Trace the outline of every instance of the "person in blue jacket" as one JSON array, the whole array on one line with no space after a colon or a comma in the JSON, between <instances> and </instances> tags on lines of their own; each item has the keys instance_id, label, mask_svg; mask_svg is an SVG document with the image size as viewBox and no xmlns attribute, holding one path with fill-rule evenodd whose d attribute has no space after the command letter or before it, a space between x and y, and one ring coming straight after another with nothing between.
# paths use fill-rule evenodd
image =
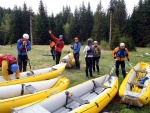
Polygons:
<instances>
[{"instance_id":1,"label":"person in blue jacket","mask_svg":"<svg viewBox=\"0 0 150 113\"><path fill-rule=\"evenodd\" d=\"M81 44L79 42L77 37L73 39L75 40L75 41L73 45L71 45L71 49L73 50L75 60L76 68L79 69L80 69L79 54L80 56L79 52L80 53Z\"/></svg>"},{"instance_id":2,"label":"person in blue jacket","mask_svg":"<svg viewBox=\"0 0 150 113\"><path fill-rule=\"evenodd\" d=\"M31 44L29 40L27 39L29 39L29 35L25 33L24 35L23 33L23 38L18 40L17 43L18 57L18 59L19 71L22 72L22 68L23 68L23 72L25 72L26 71L28 58L27 52L31 50Z\"/></svg>"}]
</instances>

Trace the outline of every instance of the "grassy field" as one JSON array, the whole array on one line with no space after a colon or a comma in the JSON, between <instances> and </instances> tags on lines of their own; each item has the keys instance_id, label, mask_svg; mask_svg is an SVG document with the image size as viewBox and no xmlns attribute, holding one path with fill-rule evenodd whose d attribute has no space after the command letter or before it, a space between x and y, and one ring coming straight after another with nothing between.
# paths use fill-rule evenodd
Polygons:
<instances>
[{"instance_id":1,"label":"grassy field","mask_svg":"<svg viewBox=\"0 0 150 113\"><path fill-rule=\"evenodd\" d=\"M43 53L49 53L49 46L43 45L42 46L38 45L34 45L32 48L32 50L28 53L32 68L32 70L37 69L45 68L50 66L55 65L55 63L50 56L42 56ZM134 107L130 109L127 109L127 107L125 104L121 104L119 103L120 99L117 94L116 97L105 107L103 111L105 111L113 113L150 113L150 104L147 105L141 108L138 108ZM70 86L69 87L76 85L85 81L89 79L86 79L85 76L85 65L84 56L82 52L84 47L82 47L81 50L80 60L81 64L81 70L71 69L66 69L64 73L63 74L65 77L70 78L71 82ZM100 69L101 75L103 75L109 73L110 73L111 68L114 63L114 59L111 56L112 51L106 51L102 50L102 55L100 61ZM150 58L150 56L149 56L144 53L149 53L150 55L150 48L137 48L137 51L135 52L130 52L130 57L131 55L130 61L134 67L138 62L143 61L148 62ZM16 47L14 44L12 47L8 46L0 46L0 54L6 53L7 54L11 54L17 57L17 52ZM71 50L69 46L65 46L65 47L63 50L62 57L69 53ZM126 71L129 72L129 70L132 68L127 65L126 66ZM123 79L121 73L120 75L120 76L119 80L120 84ZM94 76L98 78L97 73L94 73ZM29 67L28 65L28 69L29 71ZM0 70L0 74L1 76L1 72Z\"/></svg>"}]
</instances>

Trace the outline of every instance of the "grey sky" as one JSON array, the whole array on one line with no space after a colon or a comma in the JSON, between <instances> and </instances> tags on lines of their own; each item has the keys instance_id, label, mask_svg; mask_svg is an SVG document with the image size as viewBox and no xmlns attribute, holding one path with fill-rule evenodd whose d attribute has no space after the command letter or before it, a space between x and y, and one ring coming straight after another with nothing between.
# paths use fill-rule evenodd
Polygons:
<instances>
[{"instance_id":1,"label":"grey sky","mask_svg":"<svg viewBox=\"0 0 150 113\"><path fill-rule=\"evenodd\" d=\"M62 10L63 6L68 5L71 7L71 10L73 13L76 6L79 7L83 2L84 1L86 7L89 1L91 3L91 7L92 11L95 11L98 3L99 3L100 0L43 0L44 5L47 7L48 15L49 15L53 12L55 14L59 13ZM24 2L28 5L26 6L30 6L32 7L34 12L36 13L38 12L39 2L41 0L0 0L0 6L3 7L8 8L9 6L12 10L14 7L14 5L21 6L21 8ZM139 0L125 0L128 13L131 14L134 6L137 5ZM107 9L109 5L109 1L111 0L101 0L104 10L108 10Z\"/></svg>"}]
</instances>

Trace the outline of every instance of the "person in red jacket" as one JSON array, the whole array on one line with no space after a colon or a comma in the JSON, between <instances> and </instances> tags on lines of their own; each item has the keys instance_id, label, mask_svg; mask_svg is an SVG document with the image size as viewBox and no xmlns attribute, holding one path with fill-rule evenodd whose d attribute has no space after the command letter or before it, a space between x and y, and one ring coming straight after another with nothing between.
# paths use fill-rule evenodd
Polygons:
<instances>
[{"instance_id":1,"label":"person in red jacket","mask_svg":"<svg viewBox=\"0 0 150 113\"><path fill-rule=\"evenodd\" d=\"M49 30L50 35L51 37L55 42L56 43L55 48L56 62L56 64L59 64L60 59L62 50L64 47L63 35L60 35L59 38L57 38L53 35L51 30Z\"/></svg>"}]
</instances>

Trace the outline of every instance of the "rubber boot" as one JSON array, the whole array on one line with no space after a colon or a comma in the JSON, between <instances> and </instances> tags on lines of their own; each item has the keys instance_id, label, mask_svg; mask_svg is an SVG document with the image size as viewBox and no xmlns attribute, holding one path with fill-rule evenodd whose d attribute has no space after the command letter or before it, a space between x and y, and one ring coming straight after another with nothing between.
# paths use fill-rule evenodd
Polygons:
<instances>
[{"instance_id":1,"label":"rubber boot","mask_svg":"<svg viewBox=\"0 0 150 113\"><path fill-rule=\"evenodd\" d=\"M91 77L95 78L94 77L91 70L90 73L90 77Z\"/></svg>"},{"instance_id":2,"label":"rubber boot","mask_svg":"<svg viewBox=\"0 0 150 113\"><path fill-rule=\"evenodd\" d=\"M88 78L88 70L86 70L86 78Z\"/></svg>"}]
</instances>

